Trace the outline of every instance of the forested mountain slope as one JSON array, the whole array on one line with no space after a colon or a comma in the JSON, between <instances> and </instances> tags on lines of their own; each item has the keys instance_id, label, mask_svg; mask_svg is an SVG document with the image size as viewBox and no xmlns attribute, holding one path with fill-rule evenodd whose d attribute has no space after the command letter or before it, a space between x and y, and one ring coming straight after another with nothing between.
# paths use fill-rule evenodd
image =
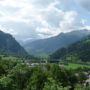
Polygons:
<instances>
[{"instance_id":1,"label":"forested mountain slope","mask_svg":"<svg viewBox=\"0 0 90 90\"><path fill-rule=\"evenodd\" d=\"M4 54L18 56L27 56L28 54L27 53L21 45L9 34L5 33L1 31L0 32L0 54Z\"/></svg>"},{"instance_id":2,"label":"forested mountain slope","mask_svg":"<svg viewBox=\"0 0 90 90\"><path fill-rule=\"evenodd\" d=\"M64 59L62 58L66 59L64 58L68 59L77 60L86 61L90 61L90 36L88 36L88 37L80 41L78 41L78 42L71 45L67 47L65 47L61 49L58 50L52 54L50 56L51 59Z\"/></svg>"}]
</instances>

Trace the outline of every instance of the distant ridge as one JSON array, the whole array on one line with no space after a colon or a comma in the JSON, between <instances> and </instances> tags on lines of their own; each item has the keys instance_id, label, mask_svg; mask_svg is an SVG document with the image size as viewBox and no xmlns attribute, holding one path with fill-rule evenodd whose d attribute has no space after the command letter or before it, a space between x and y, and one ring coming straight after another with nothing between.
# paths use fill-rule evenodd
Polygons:
<instances>
[{"instance_id":1,"label":"distant ridge","mask_svg":"<svg viewBox=\"0 0 90 90\"><path fill-rule=\"evenodd\" d=\"M82 29L84 30L77 30L70 32L66 33L62 33L57 36L46 39L37 40L29 43L26 43L24 46L27 52L33 55L40 55L49 54L59 49L74 43L89 35L90 35L90 31L86 29Z\"/></svg>"}]
</instances>

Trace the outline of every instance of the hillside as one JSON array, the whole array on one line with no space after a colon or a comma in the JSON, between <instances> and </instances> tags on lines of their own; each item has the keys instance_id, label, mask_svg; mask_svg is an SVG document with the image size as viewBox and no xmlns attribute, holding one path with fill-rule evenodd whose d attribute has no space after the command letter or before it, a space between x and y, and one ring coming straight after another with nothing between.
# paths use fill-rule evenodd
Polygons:
<instances>
[{"instance_id":1,"label":"hillside","mask_svg":"<svg viewBox=\"0 0 90 90\"><path fill-rule=\"evenodd\" d=\"M27 53L22 46L20 46L18 42L9 34L5 33L1 31L0 32L0 54L5 54L17 56L27 56L28 54Z\"/></svg>"},{"instance_id":2,"label":"hillside","mask_svg":"<svg viewBox=\"0 0 90 90\"><path fill-rule=\"evenodd\" d=\"M52 54L50 56L51 59L61 59L74 60L88 61L90 61L90 36L88 36L88 37L76 43L64 48L58 50Z\"/></svg>"},{"instance_id":3,"label":"hillside","mask_svg":"<svg viewBox=\"0 0 90 90\"><path fill-rule=\"evenodd\" d=\"M49 54L59 49L69 45L76 42L80 40L84 37L90 34L90 31L86 30L76 30L78 31L74 31L66 33L62 33L57 36L46 39L37 40L32 42L28 43L25 44L24 47L27 51L29 53L33 55L38 55Z\"/></svg>"}]
</instances>

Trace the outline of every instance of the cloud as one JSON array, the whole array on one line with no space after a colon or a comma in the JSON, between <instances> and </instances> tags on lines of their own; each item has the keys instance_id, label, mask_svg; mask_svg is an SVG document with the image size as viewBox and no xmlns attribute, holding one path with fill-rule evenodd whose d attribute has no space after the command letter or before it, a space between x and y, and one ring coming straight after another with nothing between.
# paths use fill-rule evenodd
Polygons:
<instances>
[{"instance_id":1,"label":"cloud","mask_svg":"<svg viewBox=\"0 0 90 90\"><path fill-rule=\"evenodd\" d=\"M69 12L65 12L63 19L60 23L60 29L64 31L62 32L73 31L71 30L76 30L83 27L84 23L80 18L79 20L78 13L74 11L67 11Z\"/></svg>"},{"instance_id":2,"label":"cloud","mask_svg":"<svg viewBox=\"0 0 90 90\"><path fill-rule=\"evenodd\" d=\"M46 7L56 2L57 1L59 0L31 0L30 3L31 3L38 7Z\"/></svg>"},{"instance_id":3,"label":"cloud","mask_svg":"<svg viewBox=\"0 0 90 90\"><path fill-rule=\"evenodd\" d=\"M89 27L88 25L83 28L89 30L90 30L90 25Z\"/></svg>"},{"instance_id":4,"label":"cloud","mask_svg":"<svg viewBox=\"0 0 90 90\"><path fill-rule=\"evenodd\" d=\"M58 10L58 9L54 7L50 7L50 8L47 9L49 10L44 11L42 15L44 14L43 19L47 21L45 22L49 22L47 23L52 27L58 27L59 25L60 20L61 22L63 15L64 17L64 12L62 10Z\"/></svg>"},{"instance_id":5,"label":"cloud","mask_svg":"<svg viewBox=\"0 0 90 90\"><path fill-rule=\"evenodd\" d=\"M2 32L11 33L13 35L17 35L17 31L16 33L13 29L9 29L4 27L0 25L0 30L4 31Z\"/></svg>"},{"instance_id":6,"label":"cloud","mask_svg":"<svg viewBox=\"0 0 90 90\"><path fill-rule=\"evenodd\" d=\"M78 16L78 13L75 11L66 11L55 9L50 10L52 9L48 10L48 11L44 13L44 20L42 21L45 21L44 25L36 29L36 31L40 34L37 34L43 38L47 38L47 36L48 34L48 37L53 36L55 36L62 32L67 32L80 29L83 27L84 27L85 20L84 19L80 19Z\"/></svg>"},{"instance_id":7,"label":"cloud","mask_svg":"<svg viewBox=\"0 0 90 90\"><path fill-rule=\"evenodd\" d=\"M61 32L66 32L72 30L77 29L83 26L84 21L78 17L78 12L74 10L65 10L60 7L61 5L62 7L64 3L61 2L61 0L0 0L0 25L1 25L0 29L1 29L6 32L10 33L14 35L16 39L21 39L26 40L31 38L35 39L36 38L46 38L57 35L58 34Z\"/></svg>"},{"instance_id":8,"label":"cloud","mask_svg":"<svg viewBox=\"0 0 90 90\"><path fill-rule=\"evenodd\" d=\"M78 3L85 9L90 12L90 0L77 0Z\"/></svg>"}]
</instances>

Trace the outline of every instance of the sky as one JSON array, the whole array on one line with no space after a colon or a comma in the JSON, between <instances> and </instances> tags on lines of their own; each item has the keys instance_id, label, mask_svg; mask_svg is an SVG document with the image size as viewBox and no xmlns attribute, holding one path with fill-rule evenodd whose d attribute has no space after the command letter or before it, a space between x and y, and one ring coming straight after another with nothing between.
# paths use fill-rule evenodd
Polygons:
<instances>
[{"instance_id":1,"label":"sky","mask_svg":"<svg viewBox=\"0 0 90 90\"><path fill-rule=\"evenodd\" d=\"M4 32L12 34L17 40L28 41L26 40L41 39L48 38L54 36L55 36L62 32L67 32L75 30L78 30L82 28L90 29L90 0L0 0L0 30L4 31Z\"/></svg>"}]
</instances>

